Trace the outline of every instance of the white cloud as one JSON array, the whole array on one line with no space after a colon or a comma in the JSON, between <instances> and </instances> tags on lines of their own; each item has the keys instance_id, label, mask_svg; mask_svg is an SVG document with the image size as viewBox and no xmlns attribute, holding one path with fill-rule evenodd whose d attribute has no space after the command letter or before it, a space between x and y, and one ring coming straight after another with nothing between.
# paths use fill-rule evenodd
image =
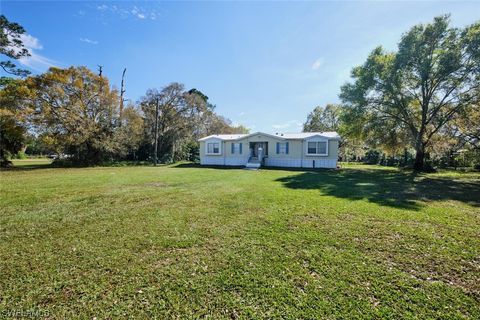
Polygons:
<instances>
[{"instance_id":1,"label":"white cloud","mask_svg":"<svg viewBox=\"0 0 480 320\"><path fill-rule=\"evenodd\" d=\"M156 20L159 14L156 10L152 9L146 9L143 7L139 7L135 5L133 7L129 6L119 5L121 6L113 5L102 4L95 7L98 11L102 12L102 16L110 12L114 14L118 15L122 18L132 17L140 20L144 20L148 19L152 20Z\"/></svg>"},{"instance_id":2,"label":"white cloud","mask_svg":"<svg viewBox=\"0 0 480 320\"><path fill-rule=\"evenodd\" d=\"M241 111L243 112L238 113L238 116L244 116L245 114L245 112Z\"/></svg>"},{"instance_id":3,"label":"white cloud","mask_svg":"<svg viewBox=\"0 0 480 320\"><path fill-rule=\"evenodd\" d=\"M23 57L18 60L23 65L32 69L36 71L44 71L49 68L56 65L57 62L46 57L36 52L43 49L43 47L38 39L28 34L25 34L20 37L26 49L29 51L30 55L29 57Z\"/></svg>"},{"instance_id":4,"label":"white cloud","mask_svg":"<svg viewBox=\"0 0 480 320\"><path fill-rule=\"evenodd\" d=\"M20 37L20 39L23 43L26 48L29 49L36 49L40 50L44 48L43 47L38 39L30 35L26 34L22 34Z\"/></svg>"},{"instance_id":5,"label":"white cloud","mask_svg":"<svg viewBox=\"0 0 480 320\"><path fill-rule=\"evenodd\" d=\"M275 124L271 126L275 129L282 129L286 128L290 126L290 124L286 123L282 123L284 124Z\"/></svg>"},{"instance_id":6,"label":"white cloud","mask_svg":"<svg viewBox=\"0 0 480 320\"><path fill-rule=\"evenodd\" d=\"M20 58L19 61L22 65L26 66L36 71L44 71L47 69L56 65L55 61L45 57L41 55L34 52L31 52L31 56L27 57Z\"/></svg>"},{"instance_id":7,"label":"white cloud","mask_svg":"<svg viewBox=\"0 0 480 320\"><path fill-rule=\"evenodd\" d=\"M321 57L318 58L318 59L313 62L315 63L313 63L311 68L313 69L311 70L318 70L324 63L324 59Z\"/></svg>"},{"instance_id":8,"label":"white cloud","mask_svg":"<svg viewBox=\"0 0 480 320\"><path fill-rule=\"evenodd\" d=\"M81 38L79 39L82 43L83 42L96 45L96 44L100 43L98 41L89 39L87 38Z\"/></svg>"},{"instance_id":9,"label":"white cloud","mask_svg":"<svg viewBox=\"0 0 480 320\"><path fill-rule=\"evenodd\" d=\"M283 129L292 128L297 129L301 128L303 124L300 121L296 120L291 120L284 123L271 125L275 129Z\"/></svg>"}]
</instances>

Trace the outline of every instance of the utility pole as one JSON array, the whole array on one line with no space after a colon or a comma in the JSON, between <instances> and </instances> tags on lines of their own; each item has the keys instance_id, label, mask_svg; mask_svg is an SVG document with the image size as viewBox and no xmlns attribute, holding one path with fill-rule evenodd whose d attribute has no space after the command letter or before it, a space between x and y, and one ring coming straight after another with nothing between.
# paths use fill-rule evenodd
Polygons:
<instances>
[{"instance_id":1,"label":"utility pole","mask_svg":"<svg viewBox=\"0 0 480 320\"><path fill-rule=\"evenodd\" d=\"M154 137L155 135L154 150L154 166L158 165L157 164L157 160L158 142L158 121L159 105L159 101L158 96L156 100L155 119L155 130Z\"/></svg>"},{"instance_id":2,"label":"utility pole","mask_svg":"<svg viewBox=\"0 0 480 320\"><path fill-rule=\"evenodd\" d=\"M124 81L126 69L125 67L122 74L121 86L120 95L120 106L119 110L120 122L120 127L122 124L123 109L124 103L124 94L126 90L125 91L124 85Z\"/></svg>"}]
</instances>

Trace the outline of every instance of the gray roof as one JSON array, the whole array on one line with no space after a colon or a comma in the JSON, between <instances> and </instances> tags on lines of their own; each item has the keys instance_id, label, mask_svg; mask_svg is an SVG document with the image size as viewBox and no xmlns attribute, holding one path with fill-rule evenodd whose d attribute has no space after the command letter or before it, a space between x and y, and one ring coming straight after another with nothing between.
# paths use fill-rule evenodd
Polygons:
<instances>
[{"instance_id":1,"label":"gray roof","mask_svg":"<svg viewBox=\"0 0 480 320\"><path fill-rule=\"evenodd\" d=\"M250 136L261 134L273 137L276 137L282 140L291 139L303 140L304 139L316 136L324 137L333 140L340 140L340 137L337 132L312 132L290 133L280 133L270 134L259 132L248 134L224 134L212 135L199 139L199 141L204 141L210 139L215 138L226 141L237 140Z\"/></svg>"},{"instance_id":2,"label":"gray roof","mask_svg":"<svg viewBox=\"0 0 480 320\"><path fill-rule=\"evenodd\" d=\"M340 139L340 137L337 132L311 132L291 133L281 133L275 134L282 137L283 137L287 139L304 139L315 136L320 136L332 139Z\"/></svg>"}]
</instances>

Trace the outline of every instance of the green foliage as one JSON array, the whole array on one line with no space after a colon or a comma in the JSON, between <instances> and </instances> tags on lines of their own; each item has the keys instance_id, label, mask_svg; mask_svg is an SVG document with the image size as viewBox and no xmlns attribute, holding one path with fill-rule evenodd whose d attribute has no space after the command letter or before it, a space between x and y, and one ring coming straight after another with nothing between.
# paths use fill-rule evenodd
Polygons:
<instances>
[{"instance_id":1,"label":"green foliage","mask_svg":"<svg viewBox=\"0 0 480 320\"><path fill-rule=\"evenodd\" d=\"M188 141L184 146L184 148L185 156L182 158L195 163L199 163L200 161L200 154L199 145L197 142L193 141Z\"/></svg>"},{"instance_id":2,"label":"green foliage","mask_svg":"<svg viewBox=\"0 0 480 320\"><path fill-rule=\"evenodd\" d=\"M2 14L0 17L0 54L10 59L16 60L30 55L29 51L25 47L21 38L21 36L25 34L25 29L17 23L11 22ZM6 60L4 61L0 61L0 67L7 73L16 76L27 76L30 72L27 70L17 68L14 62L10 60ZM8 81L4 76L0 80L0 87L6 84Z\"/></svg>"},{"instance_id":3,"label":"green foliage","mask_svg":"<svg viewBox=\"0 0 480 320\"><path fill-rule=\"evenodd\" d=\"M143 131L143 121L135 108L129 107L124 110L123 118L120 120L119 109L119 99L118 92L110 87L107 79L95 74L85 67L71 67L66 69L51 68L47 73L27 80L35 95L27 102L37 111L34 121L37 132L41 137L42 143L59 153L65 153L70 156L68 161L80 164L96 164L115 158L122 158L136 149L142 137Z\"/></svg>"},{"instance_id":4,"label":"green foliage","mask_svg":"<svg viewBox=\"0 0 480 320\"><path fill-rule=\"evenodd\" d=\"M364 64L352 70L353 83L348 83L342 87L341 97L346 106L344 120L349 128L351 135L369 141L374 146L402 149L408 146L416 150L415 169L420 170L424 168L426 154L432 151L435 138L443 132L448 124L468 114L479 99L477 91L480 81L480 62L478 50L480 43L480 23L476 23L463 29L449 28L449 16L442 16L434 19L433 23L415 26L401 37L397 52L389 53L378 47L372 52Z\"/></svg>"},{"instance_id":5,"label":"green foliage","mask_svg":"<svg viewBox=\"0 0 480 320\"><path fill-rule=\"evenodd\" d=\"M25 108L19 104L19 98L27 93L21 90L21 86L17 80L3 76L0 79L0 166L3 167L10 165L9 158L17 153L22 147L25 140L26 129L25 114ZM17 68L12 59L14 60L29 56L29 52L24 46L21 37L25 32L24 28L18 24L10 21L3 15L0 15L0 55L4 56L9 60L0 61L0 66L5 73L16 76L25 76L29 74L29 71Z\"/></svg>"},{"instance_id":6,"label":"green foliage","mask_svg":"<svg viewBox=\"0 0 480 320\"><path fill-rule=\"evenodd\" d=\"M23 160L28 158L27 157L27 156L24 151L21 151L17 153L14 158L17 159Z\"/></svg>"},{"instance_id":7,"label":"green foliage","mask_svg":"<svg viewBox=\"0 0 480 320\"><path fill-rule=\"evenodd\" d=\"M23 145L25 134L25 130L23 126L18 125L14 118L10 116L2 114L0 116L0 165L3 167L11 165L12 164L8 159L20 151Z\"/></svg>"},{"instance_id":8,"label":"green foliage","mask_svg":"<svg viewBox=\"0 0 480 320\"><path fill-rule=\"evenodd\" d=\"M371 150L367 151L364 158L364 162L368 164L380 164L381 156L381 152L380 152L377 150Z\"/></svg>"},{"instance_id":9,"label":"green foliage","mask_svg":"<svg viewBox=\"0 0 480 320\"><path fill-rule=\"evenodd\" d=\"M187 160L196 161L198 152L198 139L204 136L214 134L243 133L248 132L248 129L242 126L232 126L231 121L213 112L216 107L208 102L208 97L197 89L186 91L183 84L177 83L171 83L160 90L156 89L149 89L139 103L144 117L145 131L144 144L139 148L144 158L153 154L153 147L155 140L155 122L156 108L158 104L158 157L161 163L170 163L181 160Z\"/></svg>"},{"instance_id":10,"label":"green foliage","mask_svg":"<svg viewBox=\"0 0 480 320\"><path fill-rule=\"evenodd\" d=\"M51 154L55 152L54 148L44 141L46 137L40 136L28 135L30 136L27 136L25 153L30 156L43 156ZM48 137L46 140L48 141Z\"/></svg>"},{"instance_id":11,"label":"green foliage","mask_svg":"<svg viewBox=\"0 0 480 320\"><path fill-rule=\"evenodd\" d=\"M22 103L24 99L29 97L30 92L22 80L11 80L7 85L0 89L0 166L7 166L11 164L9 158L20 152L26 141L26 135L28 122L27 119L32 110L27 107Z\"/></svg>"},{"instance_id":12,"label":"green foliage","mask_svg":"<svg viewBox=\"0 0 480 320\"><path fill-rule=\"evenodd\" d=\"M334 131L338 131L340 126L341 106L332 104L327 104L325 108L318 106L307 116L307 119L303 126L303 132L317 132Z\"/></svg>"}]
</instances>

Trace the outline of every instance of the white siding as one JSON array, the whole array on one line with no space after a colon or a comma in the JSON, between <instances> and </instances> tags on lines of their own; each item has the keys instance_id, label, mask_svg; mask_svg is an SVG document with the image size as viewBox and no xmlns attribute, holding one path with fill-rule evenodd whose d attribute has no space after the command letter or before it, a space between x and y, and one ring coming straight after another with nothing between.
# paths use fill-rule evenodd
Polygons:
<instances>
[{"instance_id":1,"label":"white siding","mask_svg":"<svg viewBox=\"0 0 480 320\"><path fill-rule=\"evenodd\" d=\"M246 165L248 161L248 157L238 157L228 156L225 160L225 165L230 166L244 166Z\"/></svg>"},{"instance_id":2,"label":"white siding","mask_svg":"<svg viewBox=\"0 0 480 320\"><path fill-rule=\"evenodd\" d=\"M201 156L200 163L202 165L224 165L224 160L223 156L203 156L202 158Z\"/></svg>"},{"instance_id":3,"label":"white siding","mask_svg":"<svg viewBox=\"0 0 480 320\"><path fill-rule=\"evenodd\" d=\"M320 158L316 159L290 159L268 158L264 160L266 161L266 166L277 167L292 167L315 168L336 168L337 164L337 161L333 159L324 159Z\"/></svg>"},{"instance_id":4,"label":"white siding","mask_svg":"<svg viewBox=\"0 0 480 320\"><path fill-rule=\"evenodd\" d=\"M326 159L318 158L316 159L304 159L303 162L303 166L301 167L308 168L336 168L337 166L337 160L335 159Z\"/></svg>"},{"instance_id":5,"label":"white siding","mask_svg":"<svg viewBox=\"0 0 480 320\"><path fill-rule=\"evenodd\" d=\"M279 167L301 167L301 159L290 159L288 158L284 159L280 158L266 158L265 161L266 166Z\"/></svg>"}]
</instances>

